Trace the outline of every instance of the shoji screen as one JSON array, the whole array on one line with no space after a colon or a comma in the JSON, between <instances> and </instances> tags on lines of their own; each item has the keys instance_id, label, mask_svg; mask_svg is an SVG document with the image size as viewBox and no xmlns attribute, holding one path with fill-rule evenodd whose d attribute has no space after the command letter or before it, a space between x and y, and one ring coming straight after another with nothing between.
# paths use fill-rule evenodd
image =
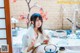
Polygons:
<instances>
[{"instance_id":1,"label":"shoji screen","mask_svg":"<svg viewBox=\"0 0 80 53\"><path fill-rule=\"evenodd\" d=\"M10 28L11 30L10 25L10 18L9 5L9 0L0 0L0 53L1 51L1 46L5 44L6 46L6 43L9 47L9 52L7 53L12 53L12 47L11 44L12 46L11 41L11 32Z\"/></svg>"}]
</instances>

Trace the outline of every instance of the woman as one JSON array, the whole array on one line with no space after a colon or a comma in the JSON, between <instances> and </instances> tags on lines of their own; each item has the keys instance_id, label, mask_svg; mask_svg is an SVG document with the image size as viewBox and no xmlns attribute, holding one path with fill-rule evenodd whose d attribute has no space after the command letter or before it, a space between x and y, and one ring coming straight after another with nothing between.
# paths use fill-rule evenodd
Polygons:
<instances>
[{"instance_id":1,"label":"woman","mask_svg":"<svg viewBox=\"0 0 80 53\"><path fill-rule=\"evenodd\" d=\"M24 52L26 53L30 52L28 53L32 53L32 50L33 52L35 48L44 43L45 44L47 44L49 39L50 38L46 35L44 35L44 33L42 29L43 21L42 16L38 13L34 13L31 17L30 19L31 23L31 25L28 30L27 33L23 38ZM44 41L45 40L47 41ZM40 47L41 48L42 46ZM43 47L44 47L45 46L43 46ZM38 53L39 53L39 52L38 51ZM41 49L40 49L40 50L41 50Z\"/></svg>"}]
</instances>

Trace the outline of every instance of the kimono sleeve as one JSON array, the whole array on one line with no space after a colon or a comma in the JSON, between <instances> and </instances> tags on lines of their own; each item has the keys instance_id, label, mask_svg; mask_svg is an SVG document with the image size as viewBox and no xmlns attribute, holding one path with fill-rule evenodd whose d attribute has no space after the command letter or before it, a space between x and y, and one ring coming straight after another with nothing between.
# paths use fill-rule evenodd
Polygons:
<instances>
[{"instance_id":1,"label":"kimono sleeve","mask_svg":"<svg viewBox=\"0 0 80 53\"><path fill-rule=\"evenodd\" d=\"M24 35L22 39L22 43L23 47L28 47L30 43L30 37L27 33L26 35Z\"/></svg>"}]
</instances>

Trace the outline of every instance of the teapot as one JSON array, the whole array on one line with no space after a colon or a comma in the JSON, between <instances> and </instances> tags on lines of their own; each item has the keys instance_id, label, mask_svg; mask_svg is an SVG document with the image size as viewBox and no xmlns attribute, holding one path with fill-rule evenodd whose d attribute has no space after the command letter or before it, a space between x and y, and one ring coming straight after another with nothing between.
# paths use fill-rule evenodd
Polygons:
<instances>
[{"instance_id":1,"label":"teapot","mask_svg":"<svg viewBox=\"0 0 80 53\"><path fill-rule=\"evenodd\" d=\"M57 51L57 47L54 45L51 44L47 45L44 47L45 53L56 53Z\"/></svg>"}]
</instances>

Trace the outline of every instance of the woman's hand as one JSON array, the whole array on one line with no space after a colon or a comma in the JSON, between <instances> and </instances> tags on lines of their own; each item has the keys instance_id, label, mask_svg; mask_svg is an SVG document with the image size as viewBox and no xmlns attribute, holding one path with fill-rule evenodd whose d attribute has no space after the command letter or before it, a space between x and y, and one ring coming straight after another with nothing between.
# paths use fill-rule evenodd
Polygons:
<instances>
[{"instance_id":1,"label":"woman's hand","mask_svg":"<svg viewBox=\"0 0 80 53\"><path fill-rule=\"evenodd\" d=\"M30 52L33 48L34 50L34 46L32 45L30 45L27 50L27 52Z\"/></svg>"},{"instance_id":2,"label":"woman's hand","mask_svg":"<svg viewBox=\"0 0 80 53\"><path fill-rule=\"evenodd\" d=\"M43 42L44 44L48 44L49 40L44 40Z\"/></svg>"},{"instance_id":3,"label":"woman's hand","mask_svg":"<svg viewBox=\"0 0 80 53\"><path fill-rule=\"evenodd\" d=\"M49 40L50 39L48 35L45 35L46 39L42 42L45 44L48 44Z\"/></svg>"},{"instance_id":4,"label":"woman's hand","mask_svg":"<svg viewBox=\"0 0 80 53\"><path fill-rule=\"evenodd\" d=\"M32 40L32 41L27 50L28 53L30 51L35 48L34 47L36 41L33 39Z\"/></svg>"}]
</instances>

